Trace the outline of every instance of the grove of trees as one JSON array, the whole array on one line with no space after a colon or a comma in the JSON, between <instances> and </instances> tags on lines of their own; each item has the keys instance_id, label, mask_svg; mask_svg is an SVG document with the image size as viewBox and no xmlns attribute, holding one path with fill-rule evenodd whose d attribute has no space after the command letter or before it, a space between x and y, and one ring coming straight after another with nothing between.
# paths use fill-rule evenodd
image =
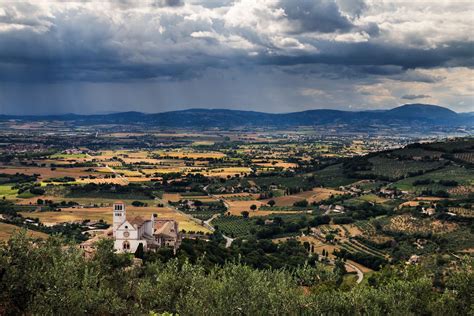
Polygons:
<instances>
[{"instance_id":1,"label":"grove of trees","mask_svg":"<svg viewBox=\"0 0 474 316\"><path fill-rule=\"evenodd\" d=\"M151 314L172 313L182 315L412 315L465 315L474 313L474 289L473 260L465 258L447 272L442 281L436 280L430 271L419 266L397 266L387 267L373 274L368 281L356 286L348 287L341 282L339 269L330 270L321 265L311 266L304 265L294 269L256 269L238 262L229 262L212 267L203 266L199 261L192 263L186 260L173 259L164 263L160 261L144 261L143 265L134 264L130 255L118 255L113 252L111 242L106 239L97 245L97 253L91 258L85 258L79 248L67 247L57 238L51 238L45 241L34 241L23 233L13 236L7 243L0 245L0 315L32 314L45 315L55 314L62 315Z\"/></svg>"}]
</instances>

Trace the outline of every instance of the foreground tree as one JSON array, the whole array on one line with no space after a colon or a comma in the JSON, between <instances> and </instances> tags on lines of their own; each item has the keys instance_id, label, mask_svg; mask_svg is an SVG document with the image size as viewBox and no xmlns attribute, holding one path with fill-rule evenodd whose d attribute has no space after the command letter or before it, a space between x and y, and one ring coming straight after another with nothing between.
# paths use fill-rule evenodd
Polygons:
<instances>
[{"instance_id":1,"label":"foreground tree","mask_svg":"<svg viewBox=\"0 0 474 316\"><path fill-rule=\"evenodd\" d=\"M97 254L87 260L80 249L64 245L58 237L43 241L31 240L24 232L11 238L6 244L0 245L0 312L7 315L30 314L50 315L55 314L83 315L172 313L182 315L411 315L465 315L473 313L473 290L474 284L472 259L465 259L460 266L451 268L446 277L446 288L433 290L434 278L430 271L419 266L391 266L374 273L369 282L350 288L337 286L344 271L342 262L338 263L334 273L321 264L305 265L291 269L255 269L237 262L230 262L210 267L203 265L200 260L193 264L179 257L166 262L146 260L143 266L133 266L130 256L114 254L110 239L102 241L97 245Z\"/></svg>"}]
</instances>

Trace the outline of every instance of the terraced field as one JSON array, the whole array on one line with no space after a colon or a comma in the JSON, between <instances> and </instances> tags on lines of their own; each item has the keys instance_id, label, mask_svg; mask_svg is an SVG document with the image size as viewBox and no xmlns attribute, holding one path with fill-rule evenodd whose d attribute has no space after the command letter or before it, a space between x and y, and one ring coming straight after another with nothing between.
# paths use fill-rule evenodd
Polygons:
<instances>
[{"instance_id":1,"label":"terraced field","mask_svg":"<svg viewBox=\"0 0 474 316\"><path fill-rule=\"evenodd\" d=\"M455 154L454 157L458 159L466 162L472 164L474 164L474 153L458 153L460 154Z\"/></svg>"},{"instance_id":2,"label":"terraced field","mask_svg":"<svg viewBox=\"0 0 474 316\"><path fill-rule=\"evenodd\" d=\"M432 170L441 167L443 164L443 162L437 161L428 162L424 161L406 160L402 160L392 159L384 157L373 157L368 160L373 164L371 170L359 172L360 175L367 174L372 174L380 176L384 176L393 179L403 177L409 174L414 172Z\"/></svg>"}]
</instances>

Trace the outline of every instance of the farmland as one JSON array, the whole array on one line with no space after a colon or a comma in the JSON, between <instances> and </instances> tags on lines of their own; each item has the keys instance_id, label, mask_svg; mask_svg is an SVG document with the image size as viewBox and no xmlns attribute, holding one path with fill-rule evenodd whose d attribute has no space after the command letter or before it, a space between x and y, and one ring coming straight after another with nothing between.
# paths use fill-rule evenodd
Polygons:
<instances>
[{"instance_id":1,"label":"farmland","mask_svg":"<svg viewBox=\"0 0 474 316\"><path fill-rule=\"evenodd\" d=\"M309 243L308 253L331 259L342 258L366 273L379 269L381 265L408 260L413 254L425 256L428 261L436 248L457 253L474 247L469 226L472 215L473 170L470 161L473 146L463 141L409 145L403 148L385 149L404 145L400 140L326 138L312 134L308 129L278 133L263 131L231 131L210 132L168 131L130 132L119 131L104 133L92 140L86 136L76 136L74 145L68 145L66 136L44 136L37 146L24 145L17 150L0 151L0 200L11 205L1 207L4 225L28 226L31 231L62 232L71 240L85 238L90 225L109 226L112 218L111 205L121 199L127 206L127 215L148 218L156 212L157 217L177 220L180 231L205 233L204 237L219 240L222 235L233 242L222 246L241 248L247 241L278 242L296 241L301 244ZM16 134L8 134L7 139L20 142ZM445 240L454 236L463 241ZM5 230L6 237L13 230Z\"/></svg>"}]
</instances>

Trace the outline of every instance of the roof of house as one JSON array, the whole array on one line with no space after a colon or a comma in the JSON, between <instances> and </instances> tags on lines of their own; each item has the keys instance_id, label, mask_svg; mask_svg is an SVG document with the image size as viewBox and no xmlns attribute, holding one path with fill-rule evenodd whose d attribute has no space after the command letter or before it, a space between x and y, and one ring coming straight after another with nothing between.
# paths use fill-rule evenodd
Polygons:
<instances>
[{"instance_id":1,"label":"roof of house","mask_svg":"<svg viewBox=\"0 0 474 316\"><path fill-rule=\"evenodd\" d=\"M175 220L159 220L155 221L155 229L154 234L157 235L163 235L171 237L176 237L178 233L177 228L177 224Z\"/></svg>"},{"instance_id":2,"label":"roof of house","mask_svg":"<svg viewBox=\"0 0 474 316\"><path fill-rule=\"evenodd\" d=\"M147 220L146 220L139 216L137 216L132 219L129 220L127 219L130 224L136 228L138 228L142 226Z\"/></svg>"},{"instance_id":3,"label":"roof of house","mask_svg":"<svg viewBox=\"0 0 474 316\"><path fill-rule=\"evenodd\" d=\"M111 238L112 236L112 227L108 227L110 228L105 229L102 234L98 234L95 236L85 241L80 244L82 246L91 246L95 243L102 239L107 238Z\"/></svg>"}]
</instances>

